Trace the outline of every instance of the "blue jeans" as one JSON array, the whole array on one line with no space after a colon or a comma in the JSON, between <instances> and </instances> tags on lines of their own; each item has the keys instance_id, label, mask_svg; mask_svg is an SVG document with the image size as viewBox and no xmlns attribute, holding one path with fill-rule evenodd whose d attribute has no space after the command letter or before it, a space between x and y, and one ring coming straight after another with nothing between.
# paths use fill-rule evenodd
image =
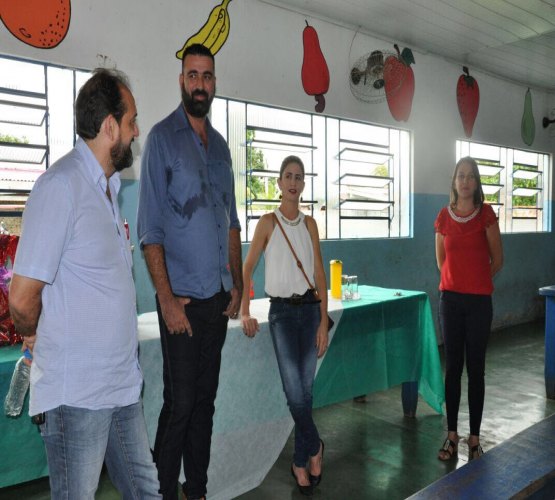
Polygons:
<instances>
[{"instance_id":1,"label":"blue jeans","mask_svg":"<svg viewBox=\"0 0 555 500\"><path fill-rule=\"evenodd\" d=\"M293 459L296 466L305 467L310 456L316 455L320 447L320 438L312 417L312 390L317 361L316 333L321 317L319 303L298 305L283 303L271 303L269 314L269 325L278 364L283 387L289 409L295 423L295 450Z\"/></svg>"},{"instance_id":2,"label":"blue jeans","mask_svg":"<svg viewBox=\"0 0 555 500\"><path fill-rule=\"evenodd\" d=\"M94 500L104 460L110 477L124 500L160 499L157 474L150 450L143 411L142 401L128 406L97 410L92 410L67 406L61 406L46 412L44 423L39 426L45 444L50 477L51 496L53 500Z\"/></svg>"},{"instance_id":3,"label":"blue jeans","mask_svg":"<svg viewBox=\"0 0 555 500\"><path fill-rule=\"evenodd\" d=\"M157 305L163 360L164 402L160 413L154 451L161 491L165 500L177 500L180 469L182 459L186 482L181 486L188 499L202 498L206 493L215 400L218 386L222 350L226 337L228 317L223 315L231 297L229 292L222 291L208 299L192 299L185 307L186 313L193 330L192 338L185 334L170 334L163 319L158 300Z\"/></svg>"}]
</instances>

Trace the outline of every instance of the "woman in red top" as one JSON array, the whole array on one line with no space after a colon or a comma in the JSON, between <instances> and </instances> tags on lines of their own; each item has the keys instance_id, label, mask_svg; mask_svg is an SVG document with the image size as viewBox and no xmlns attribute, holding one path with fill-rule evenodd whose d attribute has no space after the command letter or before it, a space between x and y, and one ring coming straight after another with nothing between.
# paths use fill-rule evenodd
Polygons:
<instances>
[{"instance_id":1,"label":"woman in red top","mask_svg":"<svg viewBox=\"0 0 555 500\"><path fill-rule=\"evenodd\" d=\"M452 181L449 205L441 210L435 222L437 264L441 273L439 310L446 360L445 386L448 436L438 454L440 460L449 460L457 454L459 438L457 427L461 390L461 379L465 357L468 379L468 396L470 423L470 434L468 441L470 461L483 453L479 439L484 400L485 353L493 316L491 295L493 290L492 277L502 268L503 254L500 232L496 217L490 205L484 203L484 197L477 163L472 157L464 157L457 162Z\"/></svg>"}]
</instances>

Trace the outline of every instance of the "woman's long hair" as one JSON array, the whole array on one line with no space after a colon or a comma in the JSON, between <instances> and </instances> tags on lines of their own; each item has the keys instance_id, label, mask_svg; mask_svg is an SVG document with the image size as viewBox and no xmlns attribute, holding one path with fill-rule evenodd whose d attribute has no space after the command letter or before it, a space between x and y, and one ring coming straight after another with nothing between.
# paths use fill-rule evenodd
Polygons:
<instances>
[{"instance_id":1,"label":"woman's long hair","mask_svg":"<svg viewBox=\"0 0 555 500\"><path fill-rule=\"evenodd\" d=\"M471 166L472 172L476 180L476 189L473 194L473 202L475 207L482 207L485 197L483 191L479 169L476 161L472 157L468 156L462 158L457 162L452 179L450 197L450 204L453 209L455 207L458 200L458 193L456 189L456 180L459 168L463 163L467 163Z\"/></svg>"}]
</instances>

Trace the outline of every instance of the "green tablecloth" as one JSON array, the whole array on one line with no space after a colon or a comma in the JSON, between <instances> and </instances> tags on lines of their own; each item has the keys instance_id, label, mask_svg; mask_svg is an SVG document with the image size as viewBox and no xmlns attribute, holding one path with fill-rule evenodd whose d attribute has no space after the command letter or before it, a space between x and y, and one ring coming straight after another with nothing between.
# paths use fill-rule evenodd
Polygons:
<instances>
[{"instance_id":1,"label":"green tablecloth","mask_svg":"<svg viewBox=\"0 0 555 500\"><path fill-rule=\"evenodd\" d=\"M419 391L427 403L440 414L444 400L444 387L434 326L428 296L423 292L389 289L366 286L359 286L361 299L356 301L343 301L343 313L328 350L316 377L314 389L314 407L320 407L361 395L389 388L404 382L418 381Z\"/></svg>"},{"instance_id":2,"label":"green tablecloth","mask_svg":"<svg viewBox=\"0 0 555 500\"><path fill-rule=\"evenodd\" d=\"M4 400L7 393L16 361L22 355L21 346L4 347L0 348L0 487L8 486L46 476L48 472L46 461L46 455L43 442L36 425L32 424L28 415L28 395L21 415L15 419L5 416L3 409Z\"/></svg>"}]
</instances>

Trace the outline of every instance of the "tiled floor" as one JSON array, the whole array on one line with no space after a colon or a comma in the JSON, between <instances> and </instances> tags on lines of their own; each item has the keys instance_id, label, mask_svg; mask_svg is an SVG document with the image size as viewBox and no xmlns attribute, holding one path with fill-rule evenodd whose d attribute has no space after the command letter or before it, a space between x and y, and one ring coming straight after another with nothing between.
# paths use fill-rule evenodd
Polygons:
<instances>
[{"instance_id":1,"label":"tiled floor","mask_svg":"<svg viewBox=\"0 0 555 500\"><path fill-rule=\"evenodd\" d=\"M350 401L316 410L315 417L320 433L326 444L322 484L315 490L314 499L385 499L390 500L403 499L467 462L465 443L461 443L458 460L448 464L437 460L437 450L441 445L445 436L445 420L420 400L416 419L403 418L400 398L400 388L369 395L365 404ZM486 373L486 401L482 431L482 444L486 451L522 430L555 412L555 400L546 400L543 374L544 364L544 337L543 322L522 325L494 332L489 346ZM295 486L289 471L293 444L291 437L277 462L259 487L239 497L242 500L276 500L302 498ZM15 487L0 489L0 500L8 499L35 500L50 498L47 480L40 480ZM104 474L96 498L102 500L108 500L120 498ZM468 418L464 387L459 429L461 436L468 432Z\"/></svg>"}]
</instances>

